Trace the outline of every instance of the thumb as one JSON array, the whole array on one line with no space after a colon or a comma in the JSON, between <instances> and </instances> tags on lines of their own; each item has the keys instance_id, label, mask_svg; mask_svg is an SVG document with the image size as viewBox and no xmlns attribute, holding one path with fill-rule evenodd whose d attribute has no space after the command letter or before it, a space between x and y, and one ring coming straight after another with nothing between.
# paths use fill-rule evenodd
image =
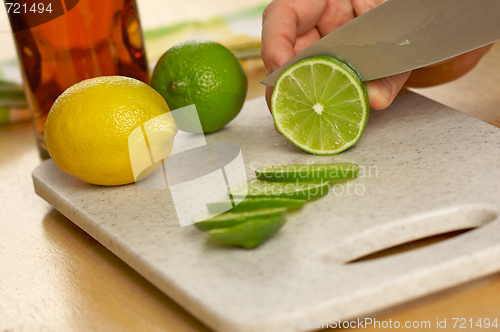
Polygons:
<instances>
[{"instance_id":1,"label":"thumb","mask_svg":"<svg viewBox=\"0 0 500 332\"><path fill-rule=\"evenodd\" d=\"M403 73L379 79L371 81L366 82L366 86L368 94L370 104L371 108L377 110L381 110L389 107L403 86L410 75L412 71Z\"/></svg>"}]
</instances>

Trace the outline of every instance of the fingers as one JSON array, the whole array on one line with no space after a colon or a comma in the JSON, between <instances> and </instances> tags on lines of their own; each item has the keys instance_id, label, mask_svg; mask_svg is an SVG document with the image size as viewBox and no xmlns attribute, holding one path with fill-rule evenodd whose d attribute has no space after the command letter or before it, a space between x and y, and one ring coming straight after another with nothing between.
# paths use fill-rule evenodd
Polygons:
<instances>
[{"instance_id":1,"label":"fingers","mask_svg":"<svg viewBox=\"0 0 500 332\"><path fill-rule=\"evenodd\" d=\"M295 55L294 47L296 38L296 17L289 7L285 5L280 1L274 0L265 10L263 16L262 43L261 53L264 64L269 72L273 72L284 63Z\"/></svg>"},{"instance_id":2,"label":"fingers","mask_svg":"<svg viewBox=\"0 0 500 332\"><path fill-rule=\"evenodd\" d=\"M349 21L356 17L351 0L328 0L326 6L326 7L319 21L317 22L316 27L322 37L326 35Z\"/></svg>"},{"instance_id":3,"label":"fingers","mask_svg":"<svg viewBox=\"0 0 500 332\"><path fill-rule=\"evenodd\" d=\"M475 67L475 66L479 61L489 50L494 45L492 44L475 50L441 62L436 64L414 70L406 83L407 86L414 87L426 87L445 83L461 77Z\"/></svg>"},{"instance_id":4,"label":"fingers","mask_svg":"<svg viewBox=\"0 0 500 332\"><path fill-rule=\"evenodd\" d=\"M308 32L298 37L297 38L294 48L295 53L297 54L321 38L319 31L315 28L313 28Z\"/></svg>"},{"instance_id":5,"label":"fingers","mask_svg":"<svg viewBox=\"0 0 500 332\"><path fill-rule=\"evenodd\" d=\"M272 72L305 48L343 24L386 0L318 0L314 1L308 0L273 0L266 8L263 15L262 47L261 51L263 61L268 71ZM366 83L371 107L375 109L384 109L390 105L410 75L409 72ZM270 110L270 104L272 88L268 87L266 91L266 99Z\"/></svg>"},{"instance_id":6,"label":"fingers","mask_svg":"<svg viewBox=\"0 0 500 332\"><path fill-rule=\"evenodd\" d=\"M291 58L296 54L294 48L296 44L298 36L302 36L315 29L316 24L320 21L329 0L318 0L314 1L306 0L273 0L266 8L263 15L262 44L262 58L268 71L272 72ZM300 48L306 47L305 44L300 44Z\"/></svg>"},{"instance_id":7,"label":"fingers","mask_svg":"<svg viewBox=\"0 0 500 332\"><path fill-rule=\"evenodd\" d=\"M387 108L393 101L405 83L409 76L410 76L411 72L407 72L387 77L367 82L366 81L366 86L368 94L370 104L371 108L377 110L381 110Z\"/></svg>"},{"instance_id":8,"label":"fingers","mask_svg":"<svg viewBox=\"0 0 500 332\"><path fill-rule=\"evenodd\" d=\"M282 65L298 53L322 37L348 21L355 17L353 9L350 0L273 0L266 8L263 15L262 45L261 50L262 58L268 72L272 72ZM272 91L272 87L266 87L266 99L269 109L271 109L270 103Z\"/></svg>"}]
</instances>

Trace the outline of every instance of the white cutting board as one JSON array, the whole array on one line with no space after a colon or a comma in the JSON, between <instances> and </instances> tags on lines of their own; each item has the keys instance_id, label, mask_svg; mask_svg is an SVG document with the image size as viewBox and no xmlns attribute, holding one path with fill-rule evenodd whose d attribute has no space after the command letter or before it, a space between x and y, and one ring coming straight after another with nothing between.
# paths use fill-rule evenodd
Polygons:
<instances>
[{"instance_id":1,"label":"white cutting board","mask_svg":"<svg viewBox=\"0 0 500 332\"><path fill-rule=\"evenodd\" d=\"M288 213L287 223L278 234L254 250L222 247L192 226L179 227L169 191L143 189L134 184L116 187L91 186L61 171L49 159L33 172L35 190L39 195L199 319L216 331L231 332L301 331L299 321L326 321L366 316L376 310L443 289L500 270L500 129L412 93L401 95L386 111L373 111L362 139L352 148L336 156L318 157L301 151L276 132L263 98L247 102L240 115L223 130L207 137L209 141L228 141L240 145L249 179L254 177L252 168L275 164L318 162L356 162L366 173L333 188L329 195L307 204L300 211ZM401 243L439 233L478 226L480 228L431 246L375 260L344 264L358 257Z\"/></svg>"}]
</instances>

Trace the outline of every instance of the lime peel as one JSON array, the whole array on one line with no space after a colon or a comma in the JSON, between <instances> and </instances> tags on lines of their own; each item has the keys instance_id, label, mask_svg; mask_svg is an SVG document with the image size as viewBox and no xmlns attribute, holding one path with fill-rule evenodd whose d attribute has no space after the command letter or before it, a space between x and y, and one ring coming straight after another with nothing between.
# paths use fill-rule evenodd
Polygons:
<instances>
[{"instance_id":1,"label":"lime peel","mask_svg":"<svg viewBox=\"0 0 500 332\"><path fill-rule=\"evenodd\" d=\"M212 213L201 215L193 219L194 225L201 231L207 231L213 229L230 227L253 219L257 219L273 217L278 216L283 216L287 210L286 208L272 208L246 212L233 213L229 212L220 214L212 214Z\"/></svg>"},{"instance_id":2,"label":"lime peel","mask_svg":"<svg viewBox=\"0 0 500 332\"><path fill-rule=\"evenodd\" d=\"M240 246L248 249L252 249L256 247L264 241L279 231L279 229L287 222L283 214L279 216L274 216L266 218L254 219L239 224L231 227L209 230L207 233L212 237L216 239L225 245L232 246Z\"/></svg>"}]
</instances>

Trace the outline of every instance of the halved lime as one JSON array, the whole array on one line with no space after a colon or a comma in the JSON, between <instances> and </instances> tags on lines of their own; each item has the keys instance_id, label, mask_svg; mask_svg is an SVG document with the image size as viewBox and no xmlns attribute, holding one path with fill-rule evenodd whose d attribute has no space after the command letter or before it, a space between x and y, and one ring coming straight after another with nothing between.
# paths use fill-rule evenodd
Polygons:
<instances>
[{"instance_id":1,"label":"halved lime","mask_svg":"<svg viewBox=\"0 0 500 332\"><path fill-rule=\"evenodd\" d=\"M329 56L319 56L303 60L291 66L280 75L275 84L271 100L272 113L276 127L284 136L301 149L314 154L323 155L337 154L349 148L359 140L365 127L369 114L369 106L368 97L365 86L352 68L337 59Z\"/></svg>"},{"instance_id":2,"label":"halved lime","mask_svg":"<svg viewBox=\"0 0 500 332\"><path fill-rule=\"evenodd\" d=\"M300 208L305 204L306 200L283 198L246 198L231 208L228 212L241 212L264 209L281 207L288 208ZM226 201L208 203L207 207L210 213L221 213L226 211L227 206L231 206L232 201L228 200Z\"/></svg>"},{"instance_id":3,"label":"halved lime","mask_svg":"<svg viewBox=\"0 0 500 332\"><path fill-rule=\"evenodd\" d=\"M213 229L208 231L207 233L221 242L226 245L233 246L241 246L247 249L255 248L255 247L274 234L283 226L286 221L284 214L280 216L276 216L265 218L253 219L228 228Z\"/></svg>"},{"instance_id":4,"label":"halved lime","mask_svg":"<svg viewBox=\"0 0 500 332\"><path fill-rule=\"evenodd\" d=\"M352 178L356 177L359 170L358 165L351 163L334 163L330 164L300 164L278 165L274 165L260 168L255 171L257 179L267 181L284 182L307 181L331 181Z\"/></svg>"},{"instance_id":5,"label":"halved lime","mask_svg":"<svg viewBox=\"0 0 500 332\"><path fill-rule=\"evenodd\" d=\"M242 183L234 187L230 188L228 192L231 197L246 197L250 198L255 197L278 197L300 199L311 200L325 195L329 192L330 182L272 182L256 180L251 180L246 183Z\"/></svg>"},{"instance_id":6,"label":"halved lime","mask_svg":"<svg viewBox=\"0 0 500 332\"><path fill-rule=\"evenodd\" d=\"M192 220L195 226L201 231L207 231L211 229L230 227L246 221L258 218L265 218L279 216L283 216L287 210L286 208L274 208L272 209L266 209L258 210L247 212L231 213L213 214L204 214L196 217Z\"/></svg>"}]
</instances>

